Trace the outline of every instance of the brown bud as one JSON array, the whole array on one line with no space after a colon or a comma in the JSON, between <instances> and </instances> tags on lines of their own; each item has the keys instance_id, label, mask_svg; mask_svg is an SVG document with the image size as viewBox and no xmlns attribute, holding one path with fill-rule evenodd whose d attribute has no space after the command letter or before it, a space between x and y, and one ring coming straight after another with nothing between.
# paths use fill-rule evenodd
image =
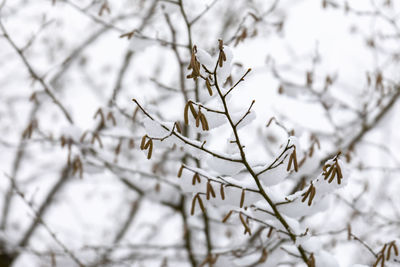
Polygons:
<instances>
[{"instance_id":1,"label":"brown bud","mask_svg":"<svg viewBox=\"0 0 400 267\"><path fill-rule=\"evenodd\" d=\"M262 254L258 262L259 263L263 263L267 261L268 256L268 252L266 248L263 248L262 250Z\"/></svg>"},{"instance_id":2,"label":"brown bud","mask_svg":"<svg viewBox=\"0 0 400 267\"><path fill-rule=\"evenodd\" d=\"M241 222L245 229L245 233L244 231L245 235L247 233L249 233L249 235L251 235L251 231L245 220L242 215L242 213L239 213L239 217Z\"/></svg>"},{"instance_id":3,"label":"brown bud","mask_svg":"<svg viewBox=\"0 0 400 267\"><path fill-rule=\"evenodd\" d=\"M228 212L224 217L222 221L224 223L227 221L233 212L232 210Z\"/></svg>"},{"instance_id":4,"label":"brown bud","mask_svg":"<svg viewBox=\"0 0 400 267\"><path fill-rule=\"evenodd\" d=\"M216 196L215 192L212 186L210 181L208 181L207 184L207 193L208 191L210 195L211 193L211 195L214 199ZM208 198L206 199L209 199L209 195Z\"/></svg>"},{"instance_id":5,"label":"brown bud","mask_svg":"<svg viewBox=\"0 0 400 267\"><path fill-rule=\"evenodd\" d=\"M204 114L203 113L199 113L200 119L202 126L202 130L204 131L208 131L209 129L208 123L206 118Z\"/></svg>"},{"instance_id":6,"label":"brown bud","mask_svg":"<svg viewBox=\"0 0 400 267\"><path fill-rule=\"evenodd\" d=\"M140 149L143 150L146 148L143 146L145 146L145 142L147 137L147 135L144 135L141 140L141 142Z\"/></svg>"},{"instance_id":7,"label":"brown bud","mask_svg":"<svg viewBox=\"0 0 400 267\"><path fill-rule=\"evenodd\" d=\"M207 77L206 81L206 85L209 95L212 96L213 94L213 93L209 79Z\"/></svg>"},{"instance_id":8,"label":"brown bud","mask_svg":"<svg viewBox=\"0 0 400 267\"><path fill-rule=\"evenodd\" d=\"M184 167L184 165L181 165L181 166L178 172L177 177L180 178L181 178Z\"/></svg>"},{"instance_id":9,"label":"brown bud","mask_svg":"<svg viewBox=\"0 0 400 267\"><path fill-rule=\"evenodd\" d=\"M242 192L240 202L240 208L243 208L245 197L245 189L242 189Z\"/></svg>"},{"instance_id":10,"label":"brown bud","mask_svg":"<svg viewBox=\"0 0 400 267\"><path fill-rule=\"evenodd\" d=\"M193 176L192 180L192 184L193 186L196 185L196 181L198 183L201 183L201 181L200 177L198 173L195 173Z\"/></svg>"},{"instance_id":11,"label":"brown bud","mask_svg":"<svg viewBox=\"0 0 400 267\"><path fill-rule=\"evenodd\" d=\"M224 184L223 186L222 182L220 186L220 191L221 199L224 200L225 200L225 199Z\"/></svg>"},{"instance_id":12,"label":"brown bud","mask_svg":"<svg viewBox=\"0 0 400 267\"><path fill-rule=\"evenodd\" d=\"M178 133L182 134L182 129L179 122L176 122L175 125Z\"/></svg>"}]
</instances>

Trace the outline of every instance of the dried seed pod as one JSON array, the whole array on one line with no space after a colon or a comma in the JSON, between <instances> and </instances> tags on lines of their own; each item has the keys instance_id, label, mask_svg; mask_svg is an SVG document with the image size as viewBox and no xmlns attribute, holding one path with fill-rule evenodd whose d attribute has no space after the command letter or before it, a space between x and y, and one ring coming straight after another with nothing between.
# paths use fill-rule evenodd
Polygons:
<instances>
[{"instance_id":1,"label":"dried seed pod","mask_svg":"<svg viewBox=\"0 0 400 267\"><path fill-rule=\"evenodd\" d=\"M192 69L192 73L191 74L186 77L189 78L197 79L198 76L200 76L200 64L197 60L196 55L195 55L197 51L197 48L194 44L191 55L191 59L188 68L189 70Z\"/></svg>"},{"instance_id":2,"label":"dried seed pod","mask_svg":"<svg viewBox=\"0 0 400 267\"><path fill-rule=\"evenodd\" d=\"M224 200L225 200L225 199L224 184L223 186L222 182L220 186L220 191L221 199Z\"/></svg>"},{"instance_id":3,"label":"dried seed pod","mask_svg":"<svg viewBox=\"0 0 400 267\"><path fill-rule=\"evenodd\" d=\"M343 177L340 165L337 163L336 164L336 168L338 179L342 179ZM340 185L340 182L339 183Z\"/></svg>"},{"instance_id":4,"label":"dried seed pod","mask_svg":"<svg viewBox=\"0 0 400 267\"><path fill-rule=\"evenodd\" d=\"M295 173L296 172L298 172L298 166L297 159L296 150L295 147L292 153L293 160L294 166Z\"/></svg>"},{"instance_id":5,"label":"dried seed pod","mask_svg":"<svg viewBox=\"0 0 400 267\"><path fill-rule=\"evenodd\" d=\"M310 194L312 190L313 185L311 184L307 191L300 196L304 196L303 197L301 201L304 202L305 202L305 201Z\"/></svg>"},{"instance_id":6,"label":"dried seed pod","mask_svg":"<svg viewBox=\"0 0 400 267\"><path fill-rule=\"evenodd\" d=\"M384 254L385 250L387 246L387 244L384 244L383 248L381 249L380 253Z\"/></svg>"},{"instance_id":7,"label":"dried seed pod","mask_svg":"<svg viewBox=\"0 0 400 267\"><path fill-rule=\"evenodd\" d=\"M93 118L94 119L98 118L96 117L99 116L100 116L102 121L104 121L104 116L103 112L101 108L99 108L96 112Z\"/></svg>"},{"instance_id":8,"label":"dried seed pod","mask_svg":"<svg viewBox=\"0 0 400 267\"><path fill-rule=\"evenodd\" d=\"M192 182L193 187L196 183L197 181L197 183L201 183L201 181L200 177L198 173L196 173L193 175Z\"/></svg>"},{"instance_id":9,"label":"dried seed pod","mask_svg":"<svg viewBox=\"0 0 400 267\"><path fill-rule=\"evenodd\" d=\"M230 210L224 217L222 221L222 223L225 223L229 218L233 212L233 210Z\"/></svg>"},{"instance_id":10,"label":"dried seed pod","mask_svg":"<svg viewBox=\"0 0 400 267\"><path fill-rule=\"evenodd\" d=\"M208 186L208 182L206 185L206 199L209 200L210 200L210 191Z\"/></svg>"},{"instance_id":11,"label":"dried seed pod","mask_svg":"<svg viewBox=\"0 0 400 267\"><path fill-rule=\"evenodd\" d=\"M207 190L212 197L215 198L216 196L215 192L212 186L210 181L208 181L207 184Z\"/></svg>"},{"instance_id":12,"label":"dried seed pod","mask_svg":"<svg viewBox=\"0 0 400 267\"><path fill-rule=\"evenodd\" d=\"M111 10L109 6L107 1L105 1L100 8L98 14L100 16L102 16L104 12L107 12L109 15L111 12Z\"/></svg>"},{"instance_id":13,"label":"dried seed pod","mask_svg":"<svg viewBox=\"0 0 400 267\"><path fill-rule=\"evenodd\" d=\"M88 131L86 131L81 135L80 142L83 143L85 139L85 138L87 135Z\"/></svg>"},{"instance_id":14,"label":"dried seed pod","mask_svg":"<svg viewBox=\"0 0 400 267\"><path fill-rule=\"evenodd\" d=\"M377 258L375 263L374 263L373 267L377 267L379 263L380 261L381 263L381 267L384 267L384 263L385 261L383 253L380 253Z\"/></svg>"},{"instance_id":15,"label":"dried seed pod","mask_svg":"<svg viewBox=\"0 0 400 267\"><path fill-rule=\"evenodd\" d=\"M331 183L334 179L336 175L336 170L337 170L336 166L335 166L331 168L332 172L331 170L331 175L329 181L328 179L328 183Z\"/></svg>"},{"instance_id":16,"label":"dried seed pod","mask_svg":"<svg viewBox=\"0 0 400 267\"><path fill-rule=\"evenodd\" d=\"M387 250L386 259L388 262L390 260L391 252L391 248L390 244Z\"/></svg>"},{"instance_id":17,"label":"dried seed pod","mask_svg":"<svg viewBox=\"0 0 400 267\"><path fill-rule=\"evenodd\" d=\"M240 208L243 208L245 197L245 189L242 189L242 192L240 202Z\"/></svg>"},{"instance_id":18,"label":"dried seed pod","mask_svg":"<svg viewBox=\"0 0 400 267\"><path fill-rule=\"evenodd\" d=\"M267 261L268 256L268 252L266 248L263 248L262 250L262 254L258 262L259 263L263 263Z\"/></svg>"},{"instance_id":19,"label":"dried seed pod","mask_svg":"<svg viewBox=\"0 0 400 267\"><path fill-rule=\"evenodd\" d=\"M141 140L141 142L140 149L142 150L146 149L143 147L145 146L145 142L147 137L147 135L144 135Z\"/></svg>"},{"instance_id":20,"label":"dried seed pod","mask_svg":"<svg viewBox=\"0 0 400 267\"><path fill-rule=\"evenodd\" d=\"M399 253L397 245L396 246L395 241L392 241L392 247L394 251L395 255L395 256L399 256Z\"/></svg>"},{"instance_id":21,"label":"dried seed pod","mask_svg":"<svg viewBox=\"0 0 400 267\"><path fill-rule=\"evenodd\" d=\"M191 215L194 215L195 209L196 199L197 201L198 202L201 209L204 214L205 212L205 208L202 201L200 196L198 192L193 198L192 202L191 211Z\"/></svg>"},{"instance_id":22,"label":"dried seed pod","mask_svg":"<svg viewBox=\"0 0 400 267\"><path fill-rule=\"evenodd\" d=\"M207 212L206 211L201 198L199 194L197 194L197 198L198 198L199 205L203 213Z\"/></svg>"},{"instance_id":23,"label":"dried seed pod","mask_svg":"<svg viewBox=\"0 0 400 267\"><path fill-rule=\"evenodd\" d=\"M146 149L148 149L151 143L152 143L152 139L150 137L149 139L145 144L143 148Z\"/></svg>"},{"instance_id":24,"label":"dried seed pod","mask_svg":"<svg viewBox=\"0 0 400 267\"><path fill-rule=\"evenodd\" d=\"M312 145L309 150L308 156L311 158L313 156L314 150L314 146Z\"/></svg>"},{"instance_id":25,"label":"dried seed pod","mask_svg":"<svg viewBox=\"0 0 400 267\"><path fill-rule=\"evenodd\" d=\"M189 123L188 112L189 106L189 102L185 105L184 112L184 121L187 126Z\"/></svg>"},{"instance_id":26,"label":"dried seed pod","mask_svg":"<svg viewBox=\"0 0 400 267\"><path fill-rule=\"evenodd\" d=\"M83 166L79 156L76 156L72 164L73 171L72 169L72 175L74 175L78 172L79 172L79 176L82 180L83 174Z\"/></svg>"},{"instance_id":27,"label":"dried seed pod","mask_svg":"<svg viewBox=\"0 0 400 267\"><path fill-rule=\"evenodd\" d=\"M191 215L193 216L195 212L196 197L197 195L195 197L194 196L192 200L191 211Z\"/></svg>"},{"instance_id":28,"label":"dried seed pod","mask_svg":"<svg viewBox=\"0 0 400 267\"><path fill-rule=\"evenodd\" d=\"M178 172L177 177L180 178L181 178L184 167L184 165L181 165L181 166Z\"/></svg>"},{"instance_id":29,"label":"dried seed pod","mask_svg":"<svg viewBox=\"0 0 400 267\"><path fill-rule=\"evenodd\" d=\"M199 127L200 123L201 114L203 113L199 112L198 113L196 117L195 122L196 127Z\"/></svg>"},{"instance_id":30,"label":"dried seed pod","mask_svg":"<svg viewBox=\"0 0 400 267\"><path fill-rule=\"evenodd\" d=\"M315 254L311 253L309 258L307 262L307 265L310 267L315 267L315 260L314 255Z\"/></svg>"},{"instance_id":31,"label":"dried seed pod","mask_svg":"<svg viewBox=\"0 0 400 267\"><path fill-rule=\"evenodd\" d=\"M207 77L205 84L206 82L206 87L210 96L214 95L213 94L212 87L211 89L211 84L208 78Z\"/></svg>"},{"instance_id":32,"label":"dried seed pod","mask_svg":"<svg viewBox=\"0 0 400 267\"><path fill-rule=\"evenodd\" d=\"M108 113L106 118L108 119L106 120L112 120L113 125L116 126L116 121L115 117L114 117L112 112L110 112Z\"/></svg>"},{"instance_id":33,"label":"dried seed pod","mask_svg":"<svg viewBox=\"0 0 400 267\"><path fill-rule=\"evenodd\" d=\"M218 39L219 50L223 50L223 40L222 39Z\"/></svg>"},{"instance_id":34,"label":"dried seed pod","mask_svg":"<svg viewBox=\"0 0 400 267\"><path fill-rule=\"evenodd\" d=\"M226 56L224 51L222 50L220 50L220 52L218 62L220 68L223 67L223 62L226 61Z\"/></svg>"},{"instance_id":35,"label":"dried seed pod","mask_svg":"<svg viewBox=\"0 0 400 267\"><path fill-rule=\"evenodd\" d=\"M288 173L290 171L292 163L292 153L289 158L287 169Z\"/></svg>"},{"instance_id":36,"label":"dried seed pod","mask_svg":"<svg viewBox=\"0 0 400 267\"><path fill-rule=\"evenodd\" d=\"M227 57L226 59L226 55L224 51L221 51L222 59L224 61L226 61Z\"/></svg>"},{"instance_id":37,"label":"dried seed pod","mask_svg":"<svg viewBox=\"0 0 400 267\"><path fill-rule=\"evenodd\" d=\"M308 206L311 206L313 198L314 198L316 191L314 186L312 186L310 195L308 203Z\"/></svg>"},{"instance_id":38,"label":"dried seed pod","mask_svg":"<svg viewBox=\"0 0 400 267\"><path fill-rule=\"evenodd\" d=\"M327 171L327 169L331 167L331 164L327 164L322 167L323 170L323 174L326 175Z\"/></svg>"},{"instance_id":39,"label":"dried seed pod","mask_svg":"<svg viewBox=\"0 0 400 267\"><path fill-rule=\"evenodd\" d=\"M239 213L239 216L240 220L242 223L245 229L245 233L244 231L245 235L247 233L249 233L249 235L251 235L251 231L245 220L242 215L242 213Z\"/></svg>"},{"instance_id":40,"label":"dried seed pod","mask_svg":"<svg viewBox=\"0 0 400 267\"><path fill-rule=\"evenodd\" d=\"M100 136L96 133L94 133L92 137L91 144L95 144L94 143L96 139L99 144L100 148L103 148L103 146Z\"/></svg>"},{"instance_id":41,"label":"dried seed pod","mask_svg":"<svg viewBox=\"0 0 400 267\"><path fill-rule=\"evenodd\" d=\"M305 201L310 193L312 191L309 190L307 191L300 196L303 196L302 200L301 201L301 202L305 202Z\"/></svg>"},{"instance_id":42,"label":"dried seed pod","mask_svg":"<svg viewBox=\"0 0 400 267\"><path fill-rule=\"evenodd\" d=\"M182 129L179 122L176 122L175 125L178 133L182 134Z\"/></svg>"},{"instance_id":43,"label":"dried seed pod","mask_svg":"<svg viewBox=\"0 0 400 267\"><path fill-rule=\"evenodd\" d=\"M153 144L152 139L149 139L148 143L150 144L149 147L148 152L147 159L151 159L153 148Z\"/></svg>"},{"instance_id":44,"label":"dried seed pod","mask_svg":"<svg viewBox=\"0 0 400 267\"><path fill-rule=\"evenodd\" d=\"M328 165L330 164L326 165L325 165L323 169L324 171L324 180L326 180L330 177L332 172L333 172L333 165ZM329 169L327 172L326 169L329 168Z\"/></svg>"},{"instance_id":45,"label":"dried seed pod","mask_svg":"<svg viewBox=\"0 0 400 267\"><path fill-rule=\"evenodd\" d=\"M197 113L194 107L193 102L189 101L189 107L192 114L195 119L197 117ZM200 110L200 107L199 108Z\"/></svg>"},{"instance_id":46,"label":"dried seed pod","mask_svg":"<svg viewBox=\"0 0 400 267\"><path fill-rule=\"evenodd\" d=\"M206 118L204 114L202 112L200 115L200 119L202 126L203 131L208 131L209 129L208 123Z\"/></svg>"}]
</instances>

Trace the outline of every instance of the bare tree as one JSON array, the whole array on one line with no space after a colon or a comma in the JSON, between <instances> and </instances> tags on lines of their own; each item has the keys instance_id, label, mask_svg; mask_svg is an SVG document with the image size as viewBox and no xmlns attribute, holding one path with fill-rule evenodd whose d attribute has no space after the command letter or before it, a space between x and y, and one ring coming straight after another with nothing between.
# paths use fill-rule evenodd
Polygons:
<instances>
[{"instance_id":1,"label":"bare tree","mask_svg":"<svg viewBox=\"0 0 400 267\"><path fill-rule=\"evenodd\" d=\"M1 51L0 100L0 151L1 167L0 266L339 266L396 266L400 264L398 252L400 215L398 175L400 164L396 151L399 142L396 131L400 123L397 114L400 91L398 81L398 3L391 1L282 1L226 1L153 0L149 1L72 0L4 1L0 7Z\"/></svg>"}]
</instances>

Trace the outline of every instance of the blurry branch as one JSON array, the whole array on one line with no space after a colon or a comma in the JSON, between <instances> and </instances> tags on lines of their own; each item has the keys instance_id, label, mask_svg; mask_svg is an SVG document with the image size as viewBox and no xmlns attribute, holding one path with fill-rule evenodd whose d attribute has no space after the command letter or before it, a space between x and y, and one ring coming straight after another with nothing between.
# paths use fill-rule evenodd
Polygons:
<instances>
[{"instance_id":1,"label":"blurry branch","mask_svg":"<svg viewBox=\"0 0 400 267\"><path fill-rule=\"evenodd\" d=\"M192 37L192 30L191 26L192 26L189 20L183 4L183 0L178 0L178 4L179 6L180 12L185 22L187 31L188 42L188 46L187 46L190 52L193 46Z\"/></svg>"},{"instance_id":2,"label":"blurry branch","mask_svg":"<svg viewBox=\"0 0 400 267\"><path fill-rule=\"evenodd\" d=\"M368 132L376 127L382 119L391 109L400 97L400 87L396 86L395 93L390 97L388 102L371 121L370 123L364 124L361 130L352 138L343 144L341 148L344 153L348 150L353 149L362 139ZM321 159L321 164L324 164L327 160L331 158L338 153L335 151L330 154L326 156L322 161Z\"/></svg>"},{"instance_id":3,"label":"blurry branch","mask_svg":"<svg viewBox=\"0 0 400 267\"><path fill-rule=\"evenodd\" d=\"M112 246L107 248L101 256L99 262L95 263L90 265L94 266L101 266L102 264L106 264L110 262L109 256L114 252L115 247L123 238L126 235L136 216L140 207L141 201L141 200L140 196L137 200L132 203L130 208L129 213L126 219L123 223L118 229L113 241Z\"/></svg>"},{"instance_id":4,"label":"blurry branch","mask_svg":"<svg viewBox=\"0 0 400 267\"><path fill-rule=\"evenodd\" d=\"M116 100L117 95L121 89L123 80L128 68L133 54L132 50L128 48L128 50L125 54L123 61L123 62L117 75L117 79L114 86L111 98L108 103L108 106L111 107Z\"/></svg>"},{"instance_id":5,"label":"blurry branch","mask_svg":"<svg viewBox=\"0 0 400 267\"><path fill-rule=\"evenodd\" d=\"M9 43L14 49L22 60L33 79L37 80L42 86L47 95L49 96L62 112L70 124L73 124L73 120L72 118L63 105L56 97L50 88L44 80L36 73L31 65L28 61L23 53L23 52L14 42L9 35L0 18L0 27L3 33L3 35Z\"/></svg>"},{"instance_id":6,"label":"blurry branch","mask_svg":"<svg viewBox=\"0 0 400 267\"><path fill-rule=\"evenodd\" d=\"M181 197L181 198L179 210L182 218L183 226L183 237L185 241L185 244L189 259L192 266L193 267L194 267L198 266L195 257L192 245L192 232L190 226L189 227L186 211L186 205L185 207L186 200L184 196Z\"/></svg>"},{"instance_id":7,"label":"blurry branch","mask_svg":"<svg viewBox=\"0 0 400 267\"><path fill-rule=\"evenodd\" d=\"M65 167L61 170L61 175L59 179L53 186L46 196L39 208L35 213L36 217L30 225L20 241L19 240L18 246L21 247L25 247L28 243L32 235L36 229L39 224L41 223L41 219L44 215L45 213L53 202L54 198L59 190L61 189L68 179L69 177L69 168Z\"/></svg>"},{"instance_id":8,"label":"blurry branch","mask_svg":"<svg viewBox=\"0 0 400 267\"><path fill-rule=\"evenodd\" d=\"M121 175L123 173L137 174L141 176L139 177L153 179L161 183L164 183L169 186L177 190L177 191L181 191L180 190L179 186L166 179L162 179L162 178L154 174L148 173L143 171L127 168L105 160L98 156L97 155L96 160L102 161L103 165L99 165L89 161L88 164L101 168L102 167L104 167L108 169L112 172L117 175Z\"/></svg>"},{"instance_id":9,"label":"blurry branch","mask_svg":"<svg viewBox=\"0 0 400 267\"><path fill-rule=\"evenodd\" d=\"M11 180L9 181L17 180L17 175L19 171L21 163L24 157L26 148L27 148L26 142L26 138L21 134L20 140L18 145L17 150L14 156L12 168L10 176ZM7 222L10 208L13 194L13 184L11 183L5 195L4 203L3 204L1 220L0 225L0 230L5 230L7 226ZM39 103L35 102L33 107L30 113L30 117L28 121L28 125L34 119L39 108Z\"/></svg>"},{"instance_id":10,"label":"blurry branch","mask_svg":"<svg viewBox=\"0 0 400 267\"><path fill-rule=\"evenodd\" d=\"M17 186L16 182L10 177L9 177L14 190L20 197L23 201L30 209L34 214L35 216L34 223L37 224L41 224L57 244L63 249L64 253L68 255L79 267L85 267L85 266L70 249L69 250L66 246L56 235L44 221L42 217L43 215L43 204L42 206L38 211L32 206L31 202L26 199L24 195L19 189ZM28 235L26 235L24 239L18 244L19 247L23 247L25 246L28 239L29 239ZM13 254L13 257L16 257L17 252L16 254Z\"/></svg>"},{"instance_id":11,"label":"blurry branch","mask_svg":"<svg viewBox=\"0 0 400 267\"><path fill-rule=\"evenodd\" d=\"M113 90L112 96L108 103L108 106L111 107L112 105L116 100L117 95L121 89L123 80L124 78L132 58L133 52L129 47L128 50L125 55L124 58L123 62L117 75L117 79ZM158 0L154 0L151 5L144 18L138 28L139 32L143 30L147 25L154 13Z\"/></svg>"},{"instance_id":12,"label":"blurry branch","mask_svg":"<svg viewBox=\"0 0 400 267\"><path fill-rule=\"evenodd\" d=\"M65 3L70 6L74 8L76 10L82 13L86 16L88 17L95 22L95 23L100 24L106 28L111 28L118 31L118 32L123 33L124 31L124 30L116 26L112 23L107 22L102 19L99 18L98 14L94 15L89 12L84 8L82 8L76 4L69 0L57 0L57 1Z\"/></svg>"},{"instance_id":13,"label":"blurry branch","mask_svg":"<svg viewBox=\"0 0 400 267\"><path fill-rule=\"evenodd\" d=\"M268 23L265 19L266 17L274 12L278 6L280 0L274 0L271 4L268 9L259 15L252 12L248 12L245 16L243 16L241 20L238 24L233 34L225 43L228 45L232 44L233 41L235 46L240 42L249 37L255 36L257 32L256 28L257 24L265 23L263 25L276 27L280 31L283 26L283 22L272 23ZM249 36L248 33L248 27L244 26L249 17L253 22L253 26L254 30L253 35ZM224 25L223 29L226 33L231 24L231 18L228 18ZM259 11L256 6L254 11Z\"/></svg>"},{"instance_id":14,"label":"blurry branch","mask_svg":"<svg viewBox=\"0 0 400 267\"><path fill-rule=\"evenodd\" d=\"M146 36L141 33L141 28L148 23L154 12L155 8L157 4L160 0L154 0L154 1L150 8L151 13L149 13L143 18L141 26L134 30L129 32L125 29L116 26L113 22L119 19L128 18L132 16L132 14L124 15L111 20L111 22L107 22L101 19L96 15L91 14L84 8L82 8L68 0L58 0L64 2L68 4L80 12L84 15L88 17L96 23L102 25L106 29L112 29L120 33L122 37L127 36L132 34L137 38L147 40L151 40L156 41L163 45L175 46L186 47L185 45L169 42L165 40L155 37Z\"/></svg>"},{"instance_id":15,"label":"blurry branch","mask_svg":"<svg viewBox=\"0 0 400 267\"><path fill-rule=\"evenodd\" d=\"M98 39L102 34L106 32L109 28L105 27L97 31L92 34L78 46L64 59L60 65L60 70L55 73L51 78L49 83L53 86L56 86L61 77L68 71L74 60L76 60L85 48L86 48Z\"/></svg>"},{"instance_id":16,"label":"blurry branch","mask_svg":"<svg viewBox=\"0 0 400 267\"><path fill-rule=\"evenodd\" d=\"M181 92L181 90L171 87L167 85L163 84L155 79L156 78L152 78L149 80L156 84L159 88L165 89L165 90L177 93ZM185 90L186 92L195 91L193 90L187 90L189 89Z\"/></svg>"},{"instance_id":17,"label":"blurry branch","mask_svg":"<svg viewBox=\"0 0 400 267\"><path fill-rule=\"evenodd\" d=\"M180 89L182 94L184 98L185 103L187 102L189 98L186 90L185 81L185 65L180 55L177 47L175 44L177 43L176 32L170 20L169 15L165 12L164 11L164 16L171 33L172 40L173 46L172 44L172 49L176 58L177 62L179 66L179 77Z\"/></svg>"},{"instance_id":18,"label":"blurry branch","mask_svg":"<svg viewBox=\"0 0 400 267\"><path fill-rule=\"evenodd\" d=\"M213 2L208 5L207 6L204 10L189 22L189 25L193 25L198 21L216 4L218 0L214 0Z\"/></svg>"},{"instance_id":19,"label":"blurry branch","mask_svg":"<svg viewBox=\"0 0 400 267\"><path fill-rule=\"evenodd\" d=\"M133 183L128 179L124 177L120 177L119 175L119 178L123 184L124 184L129 188L133 190L141 196L146 196L146 192L144 191L138 186ZM171 208L174 210L179 210L180 206L170 202L160 200L159 203L166 206Z\"/></svg>"},{"instance_id":20,"label":"blurry branch","mask_svg":"<svg viewBox=\"0 0 400 267\"><path fill-rule=\"evenodd\" d=\"M42 23L37 31L32 36L24 46L19 50L24 51L25 51L31 46L42 31L48 26L54 22L54 20L49 20L51 21L46 21Z\"/></svg>"}]
</instances>

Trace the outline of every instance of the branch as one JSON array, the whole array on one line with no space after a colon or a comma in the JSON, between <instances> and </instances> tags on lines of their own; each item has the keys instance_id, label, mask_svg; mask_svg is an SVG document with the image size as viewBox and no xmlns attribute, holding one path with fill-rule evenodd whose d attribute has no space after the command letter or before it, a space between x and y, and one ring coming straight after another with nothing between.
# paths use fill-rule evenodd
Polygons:
<instances>
[{"instance_id":1,"label":"branch","mask_svg":"<svg viewBox=\"0 0 400 267\"><path fill-rule=\"evenodd\" d=\"M23 52L15 43L11 38L5 28L0 18L0 27L3 32L3 35L9 43L17 53L25 65L29 72L31 76L41 84L43 88L46 93L60 109L70 124L74 123L72 118L63 105L56 97L50 88L40 76L36 73L31 65L28 61L23 53Z\"/></svg>"}]
</instances>

